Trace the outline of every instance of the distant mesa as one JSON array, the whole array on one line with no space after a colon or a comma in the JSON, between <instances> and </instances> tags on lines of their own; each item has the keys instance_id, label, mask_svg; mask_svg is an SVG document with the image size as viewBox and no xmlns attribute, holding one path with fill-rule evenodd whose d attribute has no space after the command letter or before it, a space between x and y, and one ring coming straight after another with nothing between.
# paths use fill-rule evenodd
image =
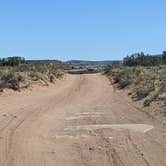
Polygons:
<instances>
[{"instance_id":1,"label":"distant mesa","mask_svg":"<svg viewBox=\"0 0 166 166\"><path fill-rule=\"evenodd\" d=\"M123 63L120 61L107 60L103 61L91 61L77 60L69 60L71 61L67 61L66 63L71 65L78 66L85 68L85 67L88 68L104 68L110 64L115 63Z\"/></svg>"}]
</instances>

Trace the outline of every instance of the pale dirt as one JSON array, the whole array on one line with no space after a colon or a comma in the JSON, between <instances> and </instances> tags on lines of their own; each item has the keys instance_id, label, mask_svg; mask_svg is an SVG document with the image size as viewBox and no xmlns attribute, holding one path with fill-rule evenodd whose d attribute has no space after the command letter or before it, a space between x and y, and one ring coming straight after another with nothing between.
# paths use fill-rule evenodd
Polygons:
<instances>
[{"instance_id":1,"label":"pale dirt","mask_svg":"<svg viewBox=\"0 0 166 166\"><path fill-rule=\"evenodd\" d=\"M93 74L89 75L66 75L65 79L57 82L55 86L50 86L46 88L37 88L31 91L26 92L14 93L10 95L4 95L0 96L0 166L88 166L166 166L166 136L165 127L152 117L142 111L137 109L130 103L128 103L124 96L115 92L106 77L99 74Z\"/></svg>"}]
</instances>

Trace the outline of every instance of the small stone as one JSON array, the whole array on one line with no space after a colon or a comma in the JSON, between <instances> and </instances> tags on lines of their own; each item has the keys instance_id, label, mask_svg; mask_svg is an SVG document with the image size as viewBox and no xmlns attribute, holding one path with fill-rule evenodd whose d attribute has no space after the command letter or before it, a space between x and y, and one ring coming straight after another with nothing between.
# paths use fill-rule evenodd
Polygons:
<instances>
[{"instance_id":1,"label":"small stone","mask_svg":"<svg viewBox=\"0 0 166 166\"><path fill-rule=\"evenodd\" d=\"M93 150L94 150L91 146L89 149L90 151Z\"/></svg>"}]
</instances>

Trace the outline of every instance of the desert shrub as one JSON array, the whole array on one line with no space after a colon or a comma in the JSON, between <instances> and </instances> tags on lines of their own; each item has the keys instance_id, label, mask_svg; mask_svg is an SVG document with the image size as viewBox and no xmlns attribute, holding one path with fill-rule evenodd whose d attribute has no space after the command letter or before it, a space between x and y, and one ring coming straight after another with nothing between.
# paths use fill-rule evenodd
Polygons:
<instances>
[{"instance_id":1,"label":"desert shrub","mask_svg":"<svg viewBox=\"0 0 166 166\"><path fill-rule=\"evenodd\" d=\"M120 82L121 80L121 78L117 76L114 77L114 82L115 84Z\"/></svg>"},{"instance_id":2,"label":"desert shrub","mask_svg":"<svg viewBox=\"0 0 166 166\"><path fill-rule=\"evenodd\" d=\"M166 80L164 79L165 80L161 80L160 87L160 92L166 92Z\"/></svg>"},{"instance_id":3,"label":"desert shrub","mask_svg":"<svg viewBox=\"0 0 166 166\"><path fill-rule=\"evenodd\" d=\"M119 88L123 89L124 88L131 84L131 81L127 79L123 79L125 80L121 79L119 82Z\"/></svg>"},{"instance_id":4,"label":"desert shrub","mask_svg":"<svg viewBox=\"0 0 166 166\"><path fill-rule=\"evenodd\" d=\"M150 104L154 101L158 99L160 93L158 92L157 92L151 96L147 99L145 99L144 103L143 103L145 107L150 106Z\"/></svg>"},{"instance_id":5,"label":"desert shrub","mask_svg":"<svg viewBox=\"0 0 166 166\"><path fill-rule=\"evenodd\" d=\"M147 89L137 89L136 92L136 96L138 100L139 100L143 99L149 95L150 91Z\"/></svg>"},{"instance_id":6,"label":"desert shrub","mask_svg":"<svg viewBox=\"0 0 166 166\"><path fill-rule=\"evenodd\" d=\"M7 73L3 75L2 74L1 81L2 81L1 84L3 84L4 87L13 89L14 90L19 90L19 82L22 81L22 77L20 75L13 73Z\"/></svg>"},{"instance_id":7,"label":"desert shrub","mask_svg":"<svg viewBox=\"0 0 166 166\"><path fill-rule=\"evenodd\" d=\"M56 81L56 78L60 78L64 75L63 74L62 70L66 68L70 68L70 66L58 61L51 61L47 60L43 61L25 61L25 59L20 57L11 57L7 58L4 58L0 59L0 90L4 89L5 88L10 88L15 90L19 90L19 89L24 87L28 87L32 81L38 81L43 85L49 85L50 82L53 83Z\"/></svg>"},{"instance_id":8,"label":"desert shrub","mask_svg":"<svg viewBox=\"0 0 166 166\"><path fill-rule=\"evenodd\" d=\"M147 107L150 106L151 102L151 100L150 99L146 99L143 104L145 106L143 107Z\"/></svg>"},{"instance_id":9,"label":"desert shrub","mask_svg":"<svg viewBox=\"0 0 166 166\"><path fill-rule=\"evenodd\" d=\"M29 73L29 77L30 77L32 81L39 81L37 80L41 79L42 75L41 73L32 71L32 72Z\"/></svg>"},{"instance_id":10,"label":"desert shrub","mask_svg":"<svg viewBox=\"0 0 166 166\"><path fill-rule=\"evenodd\" d=\"M125 68L123 67L122 69L122 67L118 69L116 68L117 69L112 69L112 71L108 73L111 73L112 77L113 77L114 83L118 83L120 88L124 88L135 82L139 75L141 74L142 70L139 68L131 68L127 67Z\"/></svg>"},{"instance_id":11,"label":"desert shrub","mask_svg":"<svg viewBox=\"0 0 166 166\"><path fill-rule=\"evenodd\" d=\"M12 66L14 67L8 66L1 66L0 69L0 90L4 89L5 88L9 88L15 90L19 90L20 88L24 88L29 87L31 81L38 81L43 85L49 85L49 81L50 83L54 83L56 80L56 78L60 78L63 76L63 72L60 71L62 70L57 70L57 68L53 66L47 65L36 65L38 66L33 65L29 66L30 65L23 65L19 66Z\"/></svg>"},{"instance_id":12,"label":"desert shrub","mask_svg":"<svg viewBox=\"0 0 166 166\"><path fill-rule=\"evenodd\" d=\"M159 104L165 108L166 108L166 64L166 51L165 54L165 60L164 65L154 66L154 65L136 66L138 65L132 66L134 65L128 66L111 66L107 68L107 72L106 73L111 80L113 79L115 84L119 85L119 88L124 88L128 86L130 87L131 86L129 95L134 99L139 100L143 100L143 106L147 107L151 105L151 103L158 101Z\"/></svg>"},{"instance_id":13,"label":"desert shrub","mask_svg":"<svg viewBox=\"0 0 166 166\"><path fill-rule=\"evenodd\" d=\"M141 82L138 88L137 86L136 90L136 96L138 100L145 99L143 98L147 97L150 93L151 92L155 90L155 86L153 81L151 80L146 80L146 81L141 84Z\"/></svg>"}]
</instances>

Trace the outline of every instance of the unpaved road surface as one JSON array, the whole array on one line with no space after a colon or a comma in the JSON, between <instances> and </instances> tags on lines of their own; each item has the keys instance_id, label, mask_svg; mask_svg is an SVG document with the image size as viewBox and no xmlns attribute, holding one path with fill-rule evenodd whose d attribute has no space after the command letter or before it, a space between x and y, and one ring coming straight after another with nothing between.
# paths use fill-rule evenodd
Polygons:
<instances>
[{"instance_id":1,"label":"unpaved road surface","mask_svg":"<svg viewBox=\"0 0 166 166\"><path fill-rule=\"evenodd\" d=\"M67 75L64 81L57 82L56 86L32 91L27 93L22 93L5 96L0 96L0 166L88 166L166 166L166 136L165 127L142 111L137 109L122 96L115 92L107 79L103 76L99 74L93 74L89 75Z\"/></svg>"}]
</instances>

